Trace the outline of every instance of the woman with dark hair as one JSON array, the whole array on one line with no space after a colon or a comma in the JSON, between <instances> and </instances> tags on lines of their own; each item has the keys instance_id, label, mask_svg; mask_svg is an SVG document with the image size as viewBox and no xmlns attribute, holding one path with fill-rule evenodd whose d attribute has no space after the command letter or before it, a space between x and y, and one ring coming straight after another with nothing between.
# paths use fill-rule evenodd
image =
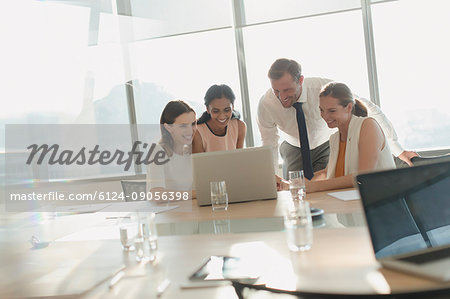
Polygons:
<instances>
[{"instance_id":1,"label":"woman with dark hair","mask_svg":"<svg viewBox=\"0 0 450 299\"><path fill-rule=\"evenodd\" d=\"M235 96L232 90L229 86L224 84L220 85L213 85L208 89L204 98L204 103L206 107L206 111L202 115L197 121L198 129L194 136L193 145L193 153L215 151L235 149L243 147L246 133L246 126L244 122L239 120L240 116L238 112L234 110L234 104Z\"/></svg>"},{"instance_id":2,"label":"woman with dark hair","mask_svg":"<svg viewBox=\"0 0 450 299\"><path fill-rule=\"evenodd\" d=\"M391 168L395 168L393 157L383 132L380 126L375 119L367 116L367 109L358 99L354 99L351 90L343 83L331 82L322 87L319 97L319 107L321 116L327 124L329 128L338 128L337 132L330 136L330 152L328 164L326 168L320 171L316 172L312 180L306 182L306 192L312 192L353 187L354 175L360 172L374 171Z\"/></svg>"},{"instance_id":3,"label":"woman with dark hair","mask_svg":"<svg viewBox=\"0 0 450 299\"><path fill-rule=\"evenodd\" d=\"M192 107L183 101L179 100L175 100L169 102L165 107L161 115L160 121L161 139L154 152L163 150L166 154L168 162L161 165L153 163L149 164L147 171L147 189L153 192L163 192L166 190L192 192L192 169L190 156L193 137L196 131L196 114ZM195 197L194 193L191 197Z\"/></svg>"},{"instance_id":4,"label":"woman with dark hair","mask_svg":"<svg viewBox=\"0 0 450 299\"><path fill-rule=\"evenodd\" d=\"M161 132L162 137L160 143L170 157L174 153L179 155L183 155L183 151L185 151L187 146L191 148L192 141L197 127L195 119L196 115L192 107L183 101L179 100L175 100L169 102L164 108L160 118Z\"/></svg>"}]
</instances>

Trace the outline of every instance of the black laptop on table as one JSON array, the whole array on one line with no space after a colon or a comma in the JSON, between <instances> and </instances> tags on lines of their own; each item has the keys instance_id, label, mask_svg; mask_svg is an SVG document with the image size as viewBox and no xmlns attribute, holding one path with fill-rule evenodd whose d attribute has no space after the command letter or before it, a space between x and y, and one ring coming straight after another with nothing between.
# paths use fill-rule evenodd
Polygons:
<instances>
[{"instance_id":1,"label":"black laptop on table","mask_svg":"<svg viewBox=\"0 0 450 299\"><path fill-rule=\"evenodd\" d=\"M440 281L450 281L450 162L446 162L385 171L361 174L356 177L361 197L375 255L378 261L384 266L431 278Z\"/></svg>"}]
</instances>

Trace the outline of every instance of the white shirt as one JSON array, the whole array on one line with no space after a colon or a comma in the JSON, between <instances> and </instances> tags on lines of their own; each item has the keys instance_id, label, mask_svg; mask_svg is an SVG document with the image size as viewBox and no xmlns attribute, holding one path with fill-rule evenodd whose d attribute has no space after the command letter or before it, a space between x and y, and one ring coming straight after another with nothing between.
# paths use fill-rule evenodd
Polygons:
<instances>
[{"instance_id":1,"label":"white shirt","mask_svg":"<svg viewBox=\"0 0 450 299\"><path fill-rule=\"evenodd\" d=\"M300 147L298 127L296 117L296 111L294 107L284 108L270 88L260 100L258 107L258 116L257 121L261 136L263 145L267 145L277 147L280 136L279 129L283 135L283 139L292 145ZM338 129L329 129L325 122L320 115L319 104L319 96L322 86L333 80L323 78L305 78L302 85L302 93L298 101L303 103L302 107L304 111L310 148L313 149L329 140L330 135L334 133ZM367 107L369 116L374 118L381 126L386 137L390 148L393 154L397 156L404 150L398 142L396 133L391 123L377 106L366 99L359 98Z\"/></svg>"},{"instance_id":2,"label":"white shirt","mask_svg":"<svg viewBox=\"0 0 450 299\"><path fill-rule=\"evenodd\" d=\"M153 162L147 166L147 191L159 187L172 190L187 191L191 192L193 184L192 168L191 155L183 156L173 153L172 157L166 157L170 160L162 165L157 165ZM155 148L155 152L164 150L159 144Z\"/></svg>"}]
</instances>

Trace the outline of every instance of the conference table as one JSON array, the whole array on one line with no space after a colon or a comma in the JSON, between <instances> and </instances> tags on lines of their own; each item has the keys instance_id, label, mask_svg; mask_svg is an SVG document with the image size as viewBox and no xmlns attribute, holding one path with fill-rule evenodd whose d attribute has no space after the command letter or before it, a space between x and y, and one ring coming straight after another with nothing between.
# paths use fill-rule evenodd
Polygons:
<instances>
[{"instance_id":1,"label":"conference table","mask_svg":"<svg viewBox=\"0 0 450 299\"><path fill-rule=\"evenodd\" d=\"M332 196L327 192L308 193L306 199L312 207L324 210L324 215L313 218L313 246L308 252L292 252L288 249L283 224L283 215L290 198L289 191L280 191L277 199L230 204L227 211L212 211L210 206L198 207L195 199L167 204L177 207L157 214L155 219L159 235L157 256L154 261L143 263L136 262L135 252L123 252L116 223L127 213L101 211L93 213L61 214L41 213L19 213L2 217L0 224L0 298L26 297L109 298L237 298L234 288L228 283L199 284L190 282L188 277L212 255L236 256L250 261L260 273L260 282L271 288L326 294L383 294L432 290L450 288L450 283L442 283L382 268L375 260L360 200L343 201ZM40 241L32 246L30 240L33 236ZM111 281L118 277L122 278L111 288Z\"/></svg>"}]
</instances>

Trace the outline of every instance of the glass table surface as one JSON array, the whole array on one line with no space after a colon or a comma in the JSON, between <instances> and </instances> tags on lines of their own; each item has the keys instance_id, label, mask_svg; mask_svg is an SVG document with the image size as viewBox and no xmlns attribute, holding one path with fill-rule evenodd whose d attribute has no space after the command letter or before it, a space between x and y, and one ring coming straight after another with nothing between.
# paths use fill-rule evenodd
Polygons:
<instances>
[{"instance_id":1,"label":"glass table surface","mask_svg":"<svg viewBox=\"0 0 450 299\"><path fill-rule=\"evenodd\" d=\"M283 217L267 217L263 218L217 219L202 221L193 221L169 223L158 223L157 228L159 236L183 235L206 234L242 233L265 232L284 231L284 222ZM313 217L313 229L328 228L340 228L365 226L365 219L362 212L354 212L352 213L326 214Z\"/></svg>"}]
</instances>

